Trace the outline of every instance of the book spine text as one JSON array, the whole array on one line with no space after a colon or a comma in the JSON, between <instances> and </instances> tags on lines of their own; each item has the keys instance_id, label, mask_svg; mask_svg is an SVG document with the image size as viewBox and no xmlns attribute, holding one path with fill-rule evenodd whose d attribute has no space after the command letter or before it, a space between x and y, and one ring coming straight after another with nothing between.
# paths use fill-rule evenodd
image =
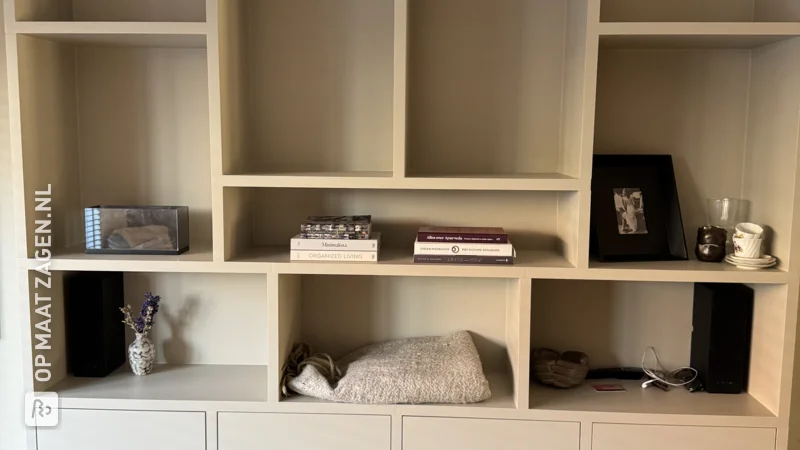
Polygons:
<instances>
[{"instance_id":1,"label":"book spine text","mask_svg":"<svg viewBox=\"0 0 800 450\"><path fill-rule=\"evenodd\" d=\"M422 242L443 242L466 243L494 243L503 244L508 243L508 234L463 234L441 233L418 233L417 241Z\"/></svg>"},{"instance_id":2,"label":"book spine text","mask_svg":"<svg viewBox=\"0 0 800 450\"><path fill-rule=\"evenodd\" d=\"M505 265L513 265L515 259L511 257L479 256L464 256L460 255L456 256L445 256L423 255L414 255L414 262L417 263L440 264L463 264L461 265L476 264Z\"/></svg>"},{"instance_id":3,"label":"book spine text","mask_svg":"<svg viewBox=\"0 0 800 450\"><path fill-rule=\"evenodd\" d=\"M378 252L339 251L294 250L291 250L289 258L293 261L325 261L348 262L378 262Z\"/></svg>"},{"instance_id":4,"label":"book spine text","mask_svg":"<svg viewBox=\"0 0 800 450\"><path fill-rule=\"evenodd\" d=\"M415 242L414 255L437 255L435 256L448 255L481 256L491 256L514 257L514 248L510 243L506 244L493 244L489 243L483 244L466 243L426 242Z\"/></svg>"},{"instance_id":5,"label":"book spine text","mask_svg":"<svg viewBox=\"0 0 800 450\"><path fill-rule=\"evenodd\" d=\"M337 251L347 251L374 252L378 250L379 241L372 239L367 240L349 239L309 239L295 238L291 240L291 246L292 250L314 250Z\"/></svg>"}]
</instances>

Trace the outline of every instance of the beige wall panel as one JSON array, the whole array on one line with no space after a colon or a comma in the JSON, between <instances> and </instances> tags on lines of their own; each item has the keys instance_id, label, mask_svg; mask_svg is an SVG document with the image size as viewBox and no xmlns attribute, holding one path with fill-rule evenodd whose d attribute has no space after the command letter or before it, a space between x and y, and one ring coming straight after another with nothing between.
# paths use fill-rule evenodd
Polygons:
<instances>
[{"instance_id":1,"label":"beige wall panel","mask_svg":"<svg viewBox=\"0 0 800 450\"><path fill-rule=\"evenodd\" d=\"M179 22L204 22L206 18L206 0L72 0L73 6L73 19L77 21L124 21ZM68 0L52 0L56 2L68 3ZM221 0L224 2L233 0Z\"/></svg>"},{"instance_id":2,"label":"beige wall panel","mask_svg":"<svg viewBox=\"0 0 800 450\"><path fill-rule=\"evenodd\" d=\"M800 1L794 0L755 0L754 20L758 22L795 22L800 21Z\"/></svg>"},{"instance_id":3,"label":"beige wall panel","mask_svg":"<svg viewBox=\"0 0 800 450\"><path fill-rule=\"evenodd\" d=\"M412 0L409 4L408 103L408 174L499 174L556 172L559 167L562 92L564 63L565 3L552 1L508 0L489 2L482 0L435 1Z\"/></svg>"},{"instance_id":4,"label":"beige wall panel","mask_svg":"<svg viewBox=\"0 0 800 450\"><path fill-rule=\"evenodd\" d=\"M146 292L150 291L162 297L161 308L150 338L156 343L157 363L183 364L266 365L269 351L266 277L262 275L220 274L188 274L126 273L125 278L125 303L130 305L137 314ZM128 331L128 339L132 340L132 332Z\"/></svg>"},{"instance_id":5,"label":"beige wall panel","mask_svg":"<svg viewBox=\"0 0 800 450\"><path fill-rule=\"evenodd\" d=\"M25 21L29 20L50 21L72 20L73 15L71 2L67 0L13 0L16 11L16 20Z\"/></svg>"},{"instance_id":6,"label":"beige wall panel","mask_svg":"<svg viewBox=\"0 0 800 450\"><path fill-rule=\"evenodd\" d=\"M47 184L52 185L52 244L54 248L62 248L78 245L84 241L83 214L81 209L79 167L77 101L75 92L76 68L73 50L71 46L34 38L20 36L18 40L20 105L24 172L24 184L28 250L28 256L33 256L34 219L47 219L44 212L34 212L35 202L35 192L47 190Z\"/></svg>"},{"instance_id":7,"label":"beige wall panel","mask_svg":"<svg viewBox=\"0 0 800 450\"><path fill-rule=\"evenodd\" d=\"M614 367L640 367L643 352L647 346L654 346L664 367L673 368L689 365L691 342L693 290L692 283L653 283L534 280L532 289L531 347L549 347L561 352L571 350L583 351L589 355L591 368Z\"/></svg>"},{"instance_id":8,"label":"beige wall panel","mask_svg":"<svg viewBox=\"0 0 800 450\"><path fill-rule=\"evenodd\" d=\"M364 345L393 339L443 335L462 330L470 331L480 354L486 372L508 371L509 365L506 346L506 279L413 278L407 277L305 276L303 280L302 325L302 338L318 351L330 353L336 359Z\"/></svg>"},{"instance_id":9,"label":"beige wall panel","mask_svg":"<svg viewBox=\"0 0 800 450\"><path fill-rule=\"evenodd\" d=\"M80 146L81 150L81 189L83 206L103 204L189 205L192 245L211 242L211 211L208 80L205 50L83 47L77 51Z\"/></svg>"},{"instance_id":10,"label":"beige wall panel","mask_svg":"<svg viewBox=\"0 0 800 450\"><path fill-rule=\"evenodd\" d=\"M253 212L255 217L254 240L256 245L288 245L288 240L299 233L299 224L311 215L373 214L373 230L382 232L382 247L411 248L419 227L428 225L447 226L503 226L510 235L514 245L521 249L555 249L557 245L556 205L558 194L549 192L432 191L290 189L259 189L254 191Z\"/></svg>"},{"instance_id":11,"label":"beige wall panel","mask_svg":"<svg viewBox=\"0 0 800 450\"><path fill-rule=\"evenodd\" d=\"M724 22L753 21L754 0L602 0L601 20L605 22Z\"/></svg>"},{"instance_id":12,"label":"beige wall panel","mask_svg":"<svg viewBox=\"0 0 800 450\"><path fill-rule=\"evenodd\" d=\"M248 32L248 87L251 146L247 155L245 172L338 171L391 171L393 158L394 3L390 0L348 0L333 2L310 0L252 0L247 2Z\"/></svg>"}]
</instances>

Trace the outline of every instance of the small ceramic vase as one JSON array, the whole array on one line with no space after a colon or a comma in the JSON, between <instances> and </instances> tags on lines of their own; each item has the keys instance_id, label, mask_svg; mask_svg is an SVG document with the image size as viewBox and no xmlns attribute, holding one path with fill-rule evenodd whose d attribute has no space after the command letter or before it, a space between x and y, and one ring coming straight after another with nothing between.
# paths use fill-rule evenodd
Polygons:
<instances>
[{"instance_id":1,"label":"small ceramic vase","mask_svg":"<svg viewBox=\"0 0 800 450\"><path fill-rule=\"evenodd\" d=\"M697 234L697 244L695 248L695 255L699 261L708 262L720 262L726 257L726 247L727 233L725 229L713 226L705 226L699 228Z\"/></svg>"},{"instance_id":2,"label":"small ceramic vase","mask_svg":"<svg viewBox=\"0 0 800 450\"><path fill-rule=\"evenodd\" d=\"M137 333L134 342L131 343L128 350L129 362L132 370L135 375L140 376L149 374L152 370L155 359L155 345L148 339L146 334L142 333Z\"/></svg>"}]
</instances>

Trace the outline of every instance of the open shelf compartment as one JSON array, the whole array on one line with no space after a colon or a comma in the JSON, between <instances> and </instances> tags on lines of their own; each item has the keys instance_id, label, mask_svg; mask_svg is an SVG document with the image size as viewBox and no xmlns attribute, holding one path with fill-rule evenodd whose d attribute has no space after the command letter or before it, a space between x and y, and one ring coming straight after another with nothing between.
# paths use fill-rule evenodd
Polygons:
<instances>
[{"instance_id":1,"label":"open shelf compartment","mask_svg":"<svg viewBox=\"0 0 800 450\"><path fill-rule=\"evenodd\" d=\"M21 140L13 143L21 147L28 240L26 257L34 256L34 220L45 219L43 211L36 212L35 191L51 191L52 248L54 255L83 252L84 238L83 208L98 205L137 205L188 206L190 211L191 249L211 248L211 187L209 129L208 65L206 49L144 47L113 47L18 35L17 39L18 71L10 74L11 82L20 85Z\"/></svg>"},{"instance_id":2,"label":"open shelf compartment","mask_svg":"<svg viewBox=\"0 0 800 450\"><path fill-rule=\"evenodd\" d=\"M598 73L595 133L595 154L668 154L672 156L687 246L692 256L698 228L708 223L706 212L706 198L745 198L749 203L749 221L761 224L767 228L765 252L779 258L779 270L788 270L795 194L800 114L800 41L799 37L751 49L687 49L608 48L600 50Z\"/></svg>"},{"instance_id":3,"label":"open shelf compartment","mask_svg":"<svg viewBox=\"0 0 800 450\"><path fill-rule=\"evenodd\" d=\"M64 21L101 22L105 21L122 22L206 22L206 0L174 0L162 1L140 0L7 0L13 3L17 21Z\"/></svg>"},{"instance_id":4,"label":"open shelf compartment","mask_svg":"<svg viewBox=\"0 0 800 450\"><path fill-rule=\"evenodd\" d=\"M530 266L568 268L574 266L579 193L568 192L477 191L328 189L224 188L226 261L274 263L289 263L289 240L299 233L300 224L310 215L350 215L373 214L373 231L382 233L378 267L384 262L400 269L412 264L413 247L418 229L423 226L498 226L506 229L517 251L518 265L492 267L499 270ZM337 267L366 267L371 270L366 264L334 264L314 263L318 269L314 272L333 270ZM431 274L442 268L432 265L423 265Z\"/></svg>"},{"instance_id":5,"label":"open shelf compartment","mask_svg":"<svg viewBox=\"0 0 800 450\"><path fill-rule=\"evenodd\" d=\"M669 370L690 365L694 284L614 281L579 281L533 280L531 300L531 348L550 348L561 352L570 350L581 351L590 356L590 368L641 367L643 353L648 346L654 347L662 364ZM587 380L572 389L556 389L542 385L531 378L530 400L529 405L532 410L567 411L578 413L608 413L655 416L651 420L661 420L668 415L693 417L697 420L716 421L729 426L731 421L755 424L774 423L782 400L780 394L787 347L784 338L787 307L787 285L749 285L754 291L754 306L748 392L737 394L690 393L683 388L673 388L666 392L654 388L642 390L642 381ZM625 392L595 392L591 384L623 384ZM652 365L652 354L647 363Z\"/></svg>"},{"instance_id":6,"label":"open shelf compartment","mask_svg":"<svg viewBox=\"0 0 800 450\"><path fill-rule=\"evenodd\" d=\"M519 390L528 383L518 383L520 352L519 343L520 279L475 279L363 276L302 275L275 275L276 303L271 306L270 339L276 343L277 351L269 367L281 367L294 344L299 341L309 344L315 352L327 353L336 360L363 346L395 339L445 335L462 330L470 332L479 354L493 396L485 402L462 406L514 409L527 393ZM270 391L275 399L285 402L323 402L297 395L286 398L280 395L280 372L272 369Z\"/></svg>"},{"instance_id":7,"label":"open shelf compartment","mask_svg":"<svg viewBox=\"0 0 800 450\"><path fill-rule=\"evenodd\" d=\"M233 0L226 6L230 21L223 25L220 44L224 49L221 62L223 117L223 173L256 175L333 174L377 177L392 176L393 167L394 63L394 38L395 2L391 0L340 0L335 2L264 0Z\"/></svg>"},{"instance_id":8,"label":"open shelf compartment","mask_svg":"<svg viewBox=\"0 0 800 450\"><path fill-rule=\"evenodd\" d=\"M500 2L488 0L444 1L410 0L408 6L406 173L408 177L441 177L552 178L580 176L582 110L584 103L584 79L586 67L586 34L588 1L511 0Z\"/></svg>"},{"instance_id":9,"label":"open shelf compartment","mask_svg":"<svg viewBox=\"0 0 800 450\"><path fill-rule=\"evenodd\" d=\"M160 309L149 337L156 347L156 366L151 374L145 377L136 377L126 364L108 376L100 378L74 377L68 363L64 289L64 278L75 272L53 272L48 304L41 297L37 306L34 296L42 297L41 284L34 280L44 276L31 270L29 277L31 336L32 346L43 342L34 335L43 331L33 326L45 318L35 310L47 304L50 317L50 349L36 349L34 354L43 356L50 364L51 379L34 382L36 391L51 391L60 394L62 408L83 408L120 409L120 401L126 401L131 408L163 408L163 401L199 401L266 402L268 381L267 280L265 275L171 273L124 273L124 304L130 304L137 314L145 292L150 291L162 297ZM133 332L126 328L126 342L133 342Z\"/></svg>"},{"instance_id":10,"label":"open shelf compartment","mask_svg":"<svg viewBox=\"0 0 800 450\"><path fill-rule=\"evenodd\" d=\"M601 5L601 21L606 22L800 22L800 1L796 0L602 0Z\"/></svg>"}]
</instances>

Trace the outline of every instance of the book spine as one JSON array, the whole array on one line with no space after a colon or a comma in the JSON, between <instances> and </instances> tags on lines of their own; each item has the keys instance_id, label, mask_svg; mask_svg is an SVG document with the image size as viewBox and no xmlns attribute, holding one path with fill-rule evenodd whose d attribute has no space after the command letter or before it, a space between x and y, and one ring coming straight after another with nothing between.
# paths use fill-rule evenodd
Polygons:
<instances>
[{"instance_id":1,"label":"book spine","mask_svg":"<svg viewBox=\"0 0 800 450\"><path fill-rule=\"evenodd\" d=\"M365 240L351 239L311 239L293 238L291 241L291 250L313 250L336 251L348 251L371 252L377 251L379 245L379 241L374 239Z\"/></svg>"},{"instance_id":2,"label":"book spine","mask_svg":"<svg viewBox=\"0 0 800 450\"><path fill-rule=\"evenodd\" d=\"M321 232L332 233L368 233L371 229L371 225L355 224L301 224L301 228L300 231L306 233L317 233Z\"/></svg>"},{"instance_id":3,"label":"book spine","mask_svg":"<svg viewBox=\"0 0 800 450\"><path fill-rule=\"evenodd\" d=\"M378 262L378 252L339 251L326 251L304 250L290 250L290 257L291 261L323 261L346 262Z\"/></svg>"},{"instance_id":4,"label":"book spine","mask_svg":"<svg viewBox=\"0 0 800 450\"><path fill-rule=\"evenodd\" d=\"M308 233L304 232L300 233L300 237L304 239L313 239L336 240L370 240L370 234L365 232L345 233L312 232Z\"/></svg>"},{"instance_id":5,"label":"book spine","mask_svg":"<svg viewBox=\"0 0 800 450\"><path fill-rule=\"evenodd\" d=\"M432 255L436 256L449 255L480 256L489 256L514 257L514 248L510 243L504 244L494 244L488 243L484 244L462 243L430 242L415 242L414 255Z\"/></svg>"},{"instance_id":6,"label":"book spine","mask_svg":"<svg viewBox=\"0 0 800 450\"><path fill-rule=\"evenodd\" d=\"M513 265L515 259L511 257L479 256L464 256L460 255L454 256L414 255L414 263L443 264L460 264L464 265L475 264L504 265Z\"/></svg>"},{"instance_id":7,"label":"book spine","mask_svg":"<svg viewBox=\"0 0 800 450\"><path fill-rule=\"evenodd\" d=\"M490 243L503 244L508 243L508 234L464 234L442 233L424 233L420 232L417 237L417 241L422 242L441 242L464 243Z\"/></svg>"}]
</instances>

